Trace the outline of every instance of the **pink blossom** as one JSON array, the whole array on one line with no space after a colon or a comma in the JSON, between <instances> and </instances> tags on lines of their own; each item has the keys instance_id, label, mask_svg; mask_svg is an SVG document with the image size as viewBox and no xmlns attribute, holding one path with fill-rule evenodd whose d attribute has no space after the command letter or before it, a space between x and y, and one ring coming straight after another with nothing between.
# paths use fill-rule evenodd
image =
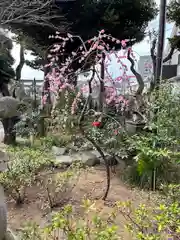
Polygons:
<instances>
[{"instance_id":1,"label":"pink blossom","mask_svg":"<svg viewBox=\"0 0 180 240\"><path fill-rule=\"evenodd\" d=\"M123 40L121 41L122 47L126 48L125 47L127 46L126 41L127 40Z\"/></svg>"},{"instance_id":2,"label":"pink blossom","mask_svg":"<svg viewBox=\"0 0 180 240\"><path fill-rule=\"evenodd\" d=\"M121 81L122 79L122 77L120 76L115 79L117 81Z\"/></svg>"},{"instance_id":3,"label":"pink blossom","mask_svg":"<svg viewBox=\"0 0 180 240\"><path fill-rule=\"evenodd\" d=\"M47 100L47 96L45 94L42 98L42 105L45 105Z\"/></svg>"},{"instance_id":4,"label":"pink blossom","mask_svg":"<svg viewBox=\"0 0 180 240\"><path fill-rule=\"evenodd\" d=\"M100 50L104 50L104 47L101 45L100 44L97 48Z\"/></svg>"},{"instance_id":5,"label":"pink blossom","mask_svg":"<svg viewBox=\"0 0 180 240\"><path fill-rule=\"evenodd\" d=\"M77 52L71 52L71 56L67 58L65 62L59 63L59 56L63 56L65 49L66 45L69 41L69 38L73 38L73 36L68 34L66 38L61 38L60 44L54 44L53 48L48 52L50 52L49 56L51 63L46 66L52 66L51 72L46 75L46 79L50 84L49 92L50 91L58 95L59 92L64 92L64 90L71 91L69 90L75 91L75 88L73 84L71 84L69 76L73 73L72 65L73 61L85 62L87 55L88 57L94 50L95 56L96 63L100 63L102 55L99 51L95 51L97 49L103 51L104 49L108 50L108 45L102 40L105 38L110 39L117 44L122 44L122 48L126 48L126 40L121 41L115 38L106 35L104 30L101 30L99 35L87 41L90 45L86 44L86 49L83 44L77 49ZM124 80L128 80L132 76L127 76L127 67L120 58L127 58L127 52L122 55L112 50L106 53L105 66L106 76L104 80L105 88L105 99L107 104L113 104L119 108L119 106L123 106L128 104L128 101L118 94L117 86L120 81ZM88 93L89 89L87 84L83 86L74 98L71 107L71 113L75 114L78 108L78 104L81 100L81 94ZM112 55L114 55L118 64L117 69L121 69L121 75L117 77L113 77L108 67L110 64ZM97 78L92 81L92 90L99 85L99 80ZM80 67L76 73L79 74L84 70ZM47 96L45 95L42 99L43 102L46 102ZM81 56L79 58L74 56ZM128 49L130 51L132 50Z\"/></svg>"}]
</instances>

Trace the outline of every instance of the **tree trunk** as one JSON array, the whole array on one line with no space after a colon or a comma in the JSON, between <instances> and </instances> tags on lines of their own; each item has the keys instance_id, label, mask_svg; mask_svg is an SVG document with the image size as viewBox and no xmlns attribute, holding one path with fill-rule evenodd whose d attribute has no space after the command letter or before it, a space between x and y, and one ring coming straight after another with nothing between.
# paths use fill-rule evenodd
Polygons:
<instances>
[{"instance_id":1,"label":"tree trunk","mask_svg":"<svg viewBox=\"0 0 180 240\"><path fill-rule=\"evenodd\" d=\"M18 66L16 68L16 81L20 81L21 79L21 73L25 62L24 51L24 47L22 43L20 43L20 60Z\"/></svg>"}]
</instances>

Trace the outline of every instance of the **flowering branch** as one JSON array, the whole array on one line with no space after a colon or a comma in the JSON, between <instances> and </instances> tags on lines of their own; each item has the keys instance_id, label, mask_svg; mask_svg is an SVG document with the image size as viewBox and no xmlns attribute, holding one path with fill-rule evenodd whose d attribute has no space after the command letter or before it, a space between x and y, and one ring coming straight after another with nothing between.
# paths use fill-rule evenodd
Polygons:
<instances>
[{"instance_id":1,"label":"flowering branch","mask_svg":"<svg viewBox=\"0 0 180 240\"><path fill-rule=\"evenodd\" d=\"M4 26L15 24L36 25L42 26L46 26L54 30L60 30L59 28L52 24L50 20L55 19L57 19L62 22L61 27L62 25L61 30L64 30L67 25L67 21L66 23L65 18L63 15L58 15L54 13L52 7L53 1L51 0L21 0L23 1L15 0L1 0L0 3L0 23L3 27Z\"/></svg>"},{"instance_id":2,"label":"flowering branch","mask_svg":"<svg viewBox=\"0 0 180 240\"><path fill-rule=\"evenodd\" d=\"M86 134L82 126L82 121L84 118L85 113L88 105L91 98L91 94L89 89L89 94L87 98L84 106L79 118L78 124L82 135L90 142L92 143L94 147L95 147L101 156L104 161L106 167L107 179L107 185L105 193L103 197L103 200L106 200L107 197L109 192L110 186L110 169L109 164L103 152L97 143L91 138ZM89 86L90 86L92 81L93 81L95 73L95 71L94 70L91 78L88 82Z\"/></svg>"},{"instance_id":3,"label":"flowering branch","mask_svg":"<svg viewBox=\"0 0 180 240\"><path fill-rule=\"evenodd\" d=\"M105 40L111 41L121 45L121 47L125 49L127 40L121 41L106 34L104 30L101 30L96 37L94 37L85 42L81 37L75 36L68 34L64 36L57 32L56 35L50 37L57 39L57 43L53 45L49 51L48 60L49 58L48 69L46 79L48 82L50 91L54 93L58 96L66 90L70 92L78 90L78 92L74 98L70 108L73 115L78 114L78 103L82 102L81 96L87 93L86 101L80 114L78 121L79 130L83 137L87 139L98 151L105 163L107 176L107 181L106 190L103 197L104 201L107 197L110 186L110 168L109 163L104 154L103 151L96 141L89 136L83 127L83 119L89 114L92 109L95 112L92 105L93 93L96 93L97 88L100 89L98 94L93 99L98 99L96 103L100 106L96 115L99 119L93 122L91 126L104 128L105 124L102 124L102 120L105 115L106 119L109 118L108 109L114 110L114 114L120 113L121 116L128 102L123 95L118 93L117 84L125 79L128 81L128 77L126 73L127 67L120 59L121 57L109 47ZM113 79L113 78L107 69L113 53L117 59L117 63L119 63L119 69L122 69L123 73L122 77L120 76ZM84 71L92 72L90 79L86 82L85 86L79 88L74 84L73 77L81 76ZM78 38L79 44L76 49L66 55L66 49L74 40L74 38ZM113 124L118 125L118 129L122 127L121 123L112 117L109 117L114 120ZM101 69L99 72L95 67L101 65ZM69 115L69 110L66 109ZM114 134L116 135L120 133L119 132ZM130 62L131 58L129 54Z\"/></svg>"}]
</instances>

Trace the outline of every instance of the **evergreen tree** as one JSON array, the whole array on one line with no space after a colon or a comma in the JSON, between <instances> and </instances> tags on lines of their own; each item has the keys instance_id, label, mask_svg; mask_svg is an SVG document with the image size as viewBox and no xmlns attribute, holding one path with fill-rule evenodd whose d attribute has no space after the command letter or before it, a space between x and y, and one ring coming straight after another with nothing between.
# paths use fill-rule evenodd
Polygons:
<instances>
[{"instance_id":1,"label":"evergreen tree","mask_svg":"<svg viewBox=\"0 0 180 240\"><path fill-rule=\"evenodd\" d=\"M3 31L0 31L0 92L5 96L9 95L7 85L11 79L12 79L15 77L15 73L12 66L13 66L14 60L11 54L12 47L13 47L11 39L9 39Z\"/></svg>"}]
</instances>

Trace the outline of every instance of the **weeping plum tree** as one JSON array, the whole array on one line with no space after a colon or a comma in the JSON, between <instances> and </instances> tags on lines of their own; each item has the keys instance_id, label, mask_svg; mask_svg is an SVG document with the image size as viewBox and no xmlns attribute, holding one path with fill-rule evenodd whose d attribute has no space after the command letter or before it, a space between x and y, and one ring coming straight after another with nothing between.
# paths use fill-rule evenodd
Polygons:
<instances>
[{"instance_id":1,"label":"weeping plum tree","mask_svg":"<svg viewBox=\"0 0 180 240\"><path fill-rule=\"evenodd\" d=\"M103 146L100 146L95 140L90 137L84 128L84 122L90 117L97 119L92 123L93 127L102 127L104 117L108 118L112 118L106 110L110 108L114 107L116 112L124 110L128 104L128 100L123 95L118 93L118 83L125 79L128 81L127 68L121 60L121 54L111 49L110 45L106 41L112 42L118 45L125 50L128 59L133 62L132 67L134 70L134 56L132 50L128 46L130 40L120 40L105 32L105 30L101 30L97 36L91 38L86 41L76 35L67 34L68 37L61 37L61 35L57 33L53 38L59 39L59 43L55 44L50 48L48 57L49 63L44 67L51 67L50 70L46 76L46 81L49 82L50 90L52 92L58 97L61 93L74 91L76 94L77 88L71 80L70 82L71 73L77 77L85 71L89 71L89 76L87 80L87 85L79 89L68 111L68 114L76 114L79 116L78 125L82 136L92 143L99 152L105 162L107 173L107 187L103 197L104 201L108 194L110 183L110 174L109 165L103 151ZM59 58L64 51L64 47L78 37L80 41L79 46L76 51L72 51L69 57L63 65L59 62ZM114 56L119 64L119 69L121 69L121 75L115 78L111 76L108 66L113 56ZM120 119L116 120L114 118L112 127L114 128L112 132L116 131L118 136L119 127L125 131L124 126ZM98 86L99 92L97 102L97 108L95 108L91 101L94 92ZM84 106L79 109L79 103L82 97L86 92L87 96ZM72 73L71 70L73 64L78 62L82 66ZM48 95L48 93L43 96L43 102L46 103ZM143 91L142 86L137 90L137 94ZM100 65L100 71L97 71L96 65ZM88 68L84 69L84 65L88 62ZM107 138L112 138L116 136L110 134ZM139 84L141 83L138 78Z\"/></svg>"},{"instance_id":2,"label":"weeping plum tree","mask_svg":"<svg viewBox=\"0 0 180 240\"><path fill-rule=\"evenodd\" d=\"M70 56L72 51L76 51L81 43L81 38L85 42L96 34L96 32L102 28L106 30L107 33L119 39L130 39L129 45L139 42L144 38L146 29L148 22L156 16L157 10L154 0L127 0L121 1L117 0L113 1L107 0L94 1L90 0L69 0L65 1L51 0L40 0L38 1L32 0L31 3L27 0L19 1L3 0L0 4L1 13L0 18L1 25L9 29L18 35L25 35L25 48L32 51L32 53L36 58L32 61L26 61L26 64L37 69L40 69L46 73L48 73L48 68L44 69L43 64L48 63L47 56L47 49L52 45L57 43L60 39L52 38L48 38L56 31L60 32L61 37L68 39L67 32L80 37L74 38L72 42L68 42L65 47L63 53L59 58L59 64L63 65ZM91 61L82 64L75 60L71 66L70 80L75 86L77 83L77 77L72 73L81 68L88 69ZM111 49L115 48L117 51L121 46L113 42L108 39L104 39ZM49 84L45 79L43 95L49 90ZM91 58L94 59L95 53L91 54Z\"/></svg>"}]
</instances>

